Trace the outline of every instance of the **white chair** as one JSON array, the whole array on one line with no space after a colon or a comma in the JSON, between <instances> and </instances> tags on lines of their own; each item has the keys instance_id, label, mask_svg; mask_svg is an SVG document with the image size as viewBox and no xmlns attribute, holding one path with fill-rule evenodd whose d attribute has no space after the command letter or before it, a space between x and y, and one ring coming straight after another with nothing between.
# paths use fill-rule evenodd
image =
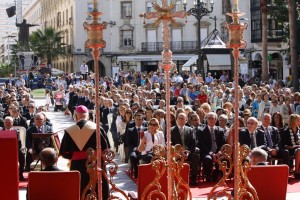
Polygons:
<instances>
[{"instance_id":1,"label":"white chair","mask_svg":"<svg viewBox=\"0 0 300 200\"><path fill-rule=\"evenodd\" d=\"M21 148L21 152L26 153L26 129L24 127L20 126L13 126L13 129L17 130L18 132L19 130L20 141L21 139L21 146L22 144Z\"/></svg>"}]
</instances>

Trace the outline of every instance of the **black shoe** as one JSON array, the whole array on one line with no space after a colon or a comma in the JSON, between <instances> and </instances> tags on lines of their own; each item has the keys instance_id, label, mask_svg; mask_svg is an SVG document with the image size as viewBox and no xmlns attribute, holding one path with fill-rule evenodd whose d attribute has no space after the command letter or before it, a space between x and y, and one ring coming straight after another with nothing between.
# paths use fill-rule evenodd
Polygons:
<instances>
[{"instance_id":1,"label":"black shoe","mask_svg":"<svg viewBox=\"0 0 300 200\"><path fill-rule=\"evenodd\" d=\"M294 173L295 180L296 179L300 179L300 173Z\"/></svg>"},{"instance_id":2,"label":"black shoe","mask_svg":"<svg viewBox=\"0 0 300 200\"><path fill-rule=\"evenodd\" d=\"M198 186L198 184L196 180L191 180L190 183L191 186Z\"/></svg>"},{"instance_id":3,"label":"black shoe","mask_svg":"<svg viewBox=\"0 0 300 200\"><path fill-rule=\"evenodd\" d=\"M211 181L212 183L212 177L210 176L206 176L206 182L210 183Z\"/></svg>"},{"instance_id":4,"label":"black shoe","mask_svg":"<svg viewBox=\"0 0 300 200\"><path fill-rule=\"evenodd\" d=\"M25 181L26 180L23 175L19 175L19 181Z\"/></svg>"},{"instance_id":5,"label":"black shoe","mask_svg":"<svg viewBox=\"0 0 300 200\"><path fill-rule=\"evenodd\" d=\"M30 167L25 167L24 171L26 172L30 172L31 171Z\"/></svg>"}]
</instances>

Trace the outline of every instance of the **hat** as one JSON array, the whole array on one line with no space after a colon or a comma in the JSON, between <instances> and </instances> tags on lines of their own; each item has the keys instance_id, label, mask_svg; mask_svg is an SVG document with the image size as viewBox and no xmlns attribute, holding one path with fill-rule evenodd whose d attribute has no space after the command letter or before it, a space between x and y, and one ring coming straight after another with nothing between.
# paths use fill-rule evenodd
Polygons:
<instances>
[{"instance_id":1,"label":"hat","mask_svg":"<svg viewBox=\"0 0 300 200\"><path fill-rule=\"evenodd\" d=\"M86 107L82 105L78 106L77 106L75 111L77 112L75 113L88 113L89 112L87 108L88 107Z\"/></svg>"}]
</instances>

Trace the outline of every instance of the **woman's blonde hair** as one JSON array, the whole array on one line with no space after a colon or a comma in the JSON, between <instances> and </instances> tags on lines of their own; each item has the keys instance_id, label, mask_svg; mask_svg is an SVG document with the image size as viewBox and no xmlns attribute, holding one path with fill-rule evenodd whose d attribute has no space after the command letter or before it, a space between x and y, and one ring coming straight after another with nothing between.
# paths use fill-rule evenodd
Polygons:
<instances>
[{"instance_id":1,"label":"woman's blonde hair","mask_svg":"<svg viewBox=\"0 0 300 200\"><path fill-rule=\"evenodd\" d=\"M289 123L288 121L289 127L290 127L294 126L296 122L300 117L299 115L295 114L291 114L289 118Z\"/></svg>"}]
</instances>

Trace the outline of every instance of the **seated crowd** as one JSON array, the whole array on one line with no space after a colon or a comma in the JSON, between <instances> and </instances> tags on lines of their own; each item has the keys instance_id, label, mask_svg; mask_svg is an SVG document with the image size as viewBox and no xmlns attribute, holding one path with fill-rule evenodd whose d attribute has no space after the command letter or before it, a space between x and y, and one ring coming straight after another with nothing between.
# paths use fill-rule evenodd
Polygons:
<instances>
[{"instance_id":1,"label":"seated crowd","mask_svg":"<svg viewBox=\"0 0 300 200\"><path fill-rule=\"evenodd\" d=\"M112 80L106 77L100 79L100 118L102 126L107 135L111 148L119 153L121 161L130 163L131 171L135 177L144 175L138 173L138 164L143 163L150 163L153 155L152 147L157 144L166 145L166 113L170 113L171 139L172 145L180 144L189 152L187 160L191 169L190 184L196 186L200 171L207 182L217 181L220 175L217 164L217 160L220 155L220 149L225 143L233 144L234 115L233 104L239 103L239 143L248 145L250 149L261 148L268 154L268 159L278 159L279 163L289 165L296 178L300 178L300 93L284 86L283 82L264 83L259 86L255 84L246 84L239 89L239 100L234 99L234 91L232 82L203 78L194 74L186 74L182 76L175 73L172 78L170 92L170 110L166 110L166 99L165 80L163 74L151 72L147 74L137 73L133 75L129 72L125 77L121 72ZM4 119L9 121L13 117L13 126L22 126L27 129L26 138L27 157L25 169L29 171L33 154L38 154L41 150L38 144L32 145L32 133L49 133L53 132L51 124L43 113L37 113L34 103L27 92L20 89L11 91L9 87L1 89L3 106ZM88 108L90 121L95 119L95 89L92 82L86 83L84 79L76 83L65 84L63 79L57 84L65 99L67 111L73 116L76 106L83 105ZM20 169L20 179L22 179L22 169ZM20 163L20 168L25 166Z\"/></svg>"},{"instance_id":2,"label":"seated crowd","mask_svg":"<svg viewBox=\"0 0 300 200\"><path fill-rule=\"evenodd\" d=\"M159 144L166 145L166 112L171 112L171 139L172 145L180 144L189 152L188 159L191 169L191 184L196 186L200 171L207 182L217 181L220 175L217 164L217 159L220 155L220 149L225 143L233 144L234 112L233 107L235 103L239 103L239 126L240 144L247 144L251 149L259 147L268 153L268 160L277 159L279 164L285 164L290 166L290 170L294 172L294 177L299 178L300 170L300 133L299 129L300 117L300 93L286 87L283 82L262 83L260 87L255 84L246 84L239 88L239 101L234 100L234 90L232 82L223 82L213 79L209 82L194 74L181 76L175 73L172 78L170 92L170 110L166 111L166 100L165 82L163 74L150 72L147 76L139 72L133 75L129 73L124 77L121 72L111 82L107 77L100 79L100 117L102 126L108 137L112 149L119 153L121 161L130 163L132 175L138 177L138 164L151 162L153 145ZM90 110L90 120L94 119L95 95L95 90L92 84L71 85L66 93L68 111L73 113L76 106L85 105Z\"/></svg>"}]
</instances>

